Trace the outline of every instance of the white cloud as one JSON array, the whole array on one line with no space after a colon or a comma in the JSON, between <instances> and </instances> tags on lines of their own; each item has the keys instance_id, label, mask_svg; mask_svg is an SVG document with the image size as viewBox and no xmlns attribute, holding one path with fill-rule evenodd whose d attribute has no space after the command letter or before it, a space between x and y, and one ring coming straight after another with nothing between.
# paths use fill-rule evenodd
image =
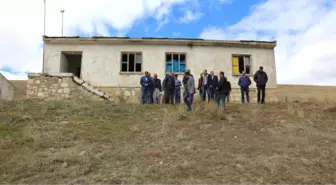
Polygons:
<instances>
[{"instance_id":1,"label":"white cloud","mask_svg":"<svg viewBox=\"0 0 336 185\"><path fill-rule=\"evenodd\" d=\"M202 38L223 39L239 39L278 40L278 45L275 50L276 52L277 71L278 83L291 83L325 85L336 85L336 66L335 62L336 56L336 26L335 22L336 16L336 2L331 0L294 0L269 0L264 3L256 5L250 15L233 25L224 28L212 27L206 28L201 35Z\"/></svg>"},{"instance_id":2,"label":"white cloud","mask_svg":"<svg viewBox=\"0 0 336 185\"><path fill-rule=\"evenodd\" d=\"M232 0L217 0L221 3L228 3L226 4L231 3L232 3Z\"/></svg>"},{"instance_id":3,"label":"white cloud","mask_svg":"<svg viewBox=\"0 0 336 185\"><path fill-rule=\"evenodd\" d=\"M173 32L172 35L174 37L178 37L182 34L179 32Z\"/></svg>"},{"instance_id":4,"label":"white cloud","mask_svg":"<svg viewBox=\"0 0 336 185\"><path fill-rule=\"evenodd\" d=\"M186 10L184 13L184 16L179 19L179 22L182 23L187 23L198 20L199 19L203 16L203 13L199 12L194 12L190 10Z\"/></svg>"},{"instance_id":5,"label":"white cloud","mask_svg":"<svg viewBox=\"0 0 336 185\"><path fill-rule=\"evenodd\" d=\"M151 16L155 18L158 22L165 19L171 11L171 7L175 5L184 3L190 0L125 0L121 1L113 0L46 0L47 4L47 14L46 35L53 36L57 36L61 35L61 17L60 10L64 9L64 34L68 36L75 34L75 30L79 28L90 36L95 30L100 35L108 35L108 31L105 25L107 23L116 29L116 35L124 35L132 26L135 21ZM0 0L0 19L1 25L0 33L1 37L0 48L0 69L6 67L17 73L22 74L27 71L38 72L42 71L42 47L41 49L43 30L43 9L44 5L42 0ZM16 77L6 74L9 79Z\"/></svg>"}]
</instances>

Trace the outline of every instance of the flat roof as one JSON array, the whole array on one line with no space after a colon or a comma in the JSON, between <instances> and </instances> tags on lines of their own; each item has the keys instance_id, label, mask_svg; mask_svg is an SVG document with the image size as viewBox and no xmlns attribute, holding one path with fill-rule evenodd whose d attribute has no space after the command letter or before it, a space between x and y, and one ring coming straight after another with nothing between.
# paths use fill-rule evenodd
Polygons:
<instances>
[{"instance_id":1,"label":"flat roof","mask_svg":"<svg viewBox=\"0 0 336 185\"><path fill-rule=\"evenodd\" d=\"M184 45L192 47L193 46L218 46L241 47L264 48L272 49L277 46L277 41L268 41L246 40L211 40L195 38L173 38L151 37L134 38L126 37L103 37L99 36L89 37L81 37L77 36L71 37L55 37L43 36L44 43L49 44L135 44L158 45Z\"/></svg>"}]
</instances>

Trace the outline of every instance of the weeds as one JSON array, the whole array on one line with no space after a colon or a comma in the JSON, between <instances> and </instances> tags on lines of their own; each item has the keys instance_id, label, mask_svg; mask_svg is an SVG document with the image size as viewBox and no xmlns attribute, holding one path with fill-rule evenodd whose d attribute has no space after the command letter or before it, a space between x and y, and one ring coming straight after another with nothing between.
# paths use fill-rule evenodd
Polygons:
<instances>
[{"instance_id":1,"label":"weeds","mask_svg":"<svg viewBox=\"0 0 336 185\"><path fill-rule=\"evenodd\" d=\"M336 142L334 119L332 109L336 105L332 100L327 98L323 101L306 102L269 103L264 105L228 103L226 110L218 110L216 103L195 102L193 112L186 112L185 104L175 105L147 105L118 103L113 105L109 102L83 99L76 101L41 101L31 100L3 103L0 108L0 183L99 183L104 184L117 183L121 184L148 183L213 183L280 183L293 184L336 183L334 172L336 171L336 150L334 146Z\"/></svg>"}]
</instances>

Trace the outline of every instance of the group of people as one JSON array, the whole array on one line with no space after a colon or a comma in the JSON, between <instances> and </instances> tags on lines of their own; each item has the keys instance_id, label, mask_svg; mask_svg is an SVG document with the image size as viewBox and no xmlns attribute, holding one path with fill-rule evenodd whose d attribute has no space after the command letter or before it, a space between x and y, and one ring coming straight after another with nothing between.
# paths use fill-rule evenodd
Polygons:
<instances>
[{"instance_id":1,"label":"group of people","mask_svg":"<svg viewBox=\"0 0 336 185\"><path fill-rule=\"evenodd\" d=\"M178 79L178 75L173 73L168 74L167 73L161 84L161 81L155 73L152 78L151 73L146 71L144 75L140 80L141 90L141 104L180 104L181 100L181 87L184 86L183 99L184 103L188 106L188 111L192 111L192 106L194 98L194 94L196 93L195 82L194 78L189 69L185 73L182 82ZM225 108L225 103L230 101L231 84L225 76L223 71L220 71L217 77L212 70L209 75L205 69L200 75L198 82L199 95L202 100L210 102L212 101L217 102L219 108ZM265 103L265 90L268 79L267 74L263 71L263 67L261 65L258 70L254 75L253 80L255 81L257 88L258 103L263 104ZM241 78L237 81L240 88L241 96L241 102L245 104L245 96L246 98L246 102L250 103L249 87L252 83L250 79L243 70Z\"/></svg>"},{"instance_id":2,"label":"group of people","mask_svg":"<svg viewBox=\"0 0 336 185\"><path fill-rule=\"evenodd\" d=\"M157 74L154 74L152 78L151 74L147 70L140 79L141 91L141 103L144 104L180 104L181 100L181 86L184 86L183 99L184 103L188 106L188 111L192 111L193 96L195 93L195 83L193 77L190 72L190 70L187 70L184 75L182 82L178 79L178 75L171 72L170 74L166 74L165 78L163 79L162 84Z\"/></svg>"}]
</instances>

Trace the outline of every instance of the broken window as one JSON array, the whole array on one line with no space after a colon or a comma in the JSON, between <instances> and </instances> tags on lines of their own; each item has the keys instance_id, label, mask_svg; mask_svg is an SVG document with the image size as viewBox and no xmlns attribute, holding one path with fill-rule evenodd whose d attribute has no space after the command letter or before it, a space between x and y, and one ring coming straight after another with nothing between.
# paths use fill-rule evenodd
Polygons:
<instances>
[{"instance_id":1,"label":"broken window","mask_svg":"<svg viewBox=\"0 0 336 185\"><path fill-rule=\"evenodd\" d=\"M123 52L121 58L121 72L141 72L142 70L142 53L127 53Z\"/></svg>"},{"instance_id":2,"label":"broken window","mask_svg":"<svg viewBox=\"0 0 336 185\"><path fill-rule=\"evenodd\" d=\"M233 55L232 58L233 74L239 75L240 74L244 71L247 73L245 74L250 74L251 72L251 56L249 55Z\"/></svg>"},{"instance_id":3,"label":"broken window","mask_svg":"<svg viewBox=\"0 0 336 185\"><path fill-rule=\"evenodd\" d=\"M166 73L172 72L177 73L184 73L186 70L186 54L178 53L166 53Z\"/></svg>"}]
</instances>

